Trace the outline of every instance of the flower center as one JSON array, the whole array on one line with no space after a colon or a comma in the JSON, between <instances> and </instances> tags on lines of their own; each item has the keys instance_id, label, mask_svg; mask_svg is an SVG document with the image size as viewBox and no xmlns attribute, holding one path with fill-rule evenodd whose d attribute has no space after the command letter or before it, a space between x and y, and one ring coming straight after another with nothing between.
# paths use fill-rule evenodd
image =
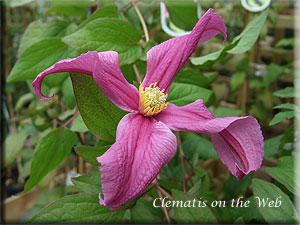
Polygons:
<instances>
[{"instance_id":1,"label":"flower center","mask_svg":"<svg viewBox=\"0 0 300 225\"><path fill-rule=\"evenodd\" d=\"M144 88L141 83L139 87L140 104L139 109L140 113L141 113L146 116L152 116L157 114L167 108L169 104L165 102L168 95L169 94L164 94L165 89L161 90L159 89L161 88L156 87L157 83L157 82L150 84L149 87Z\"/></svg>"}]
</instances>

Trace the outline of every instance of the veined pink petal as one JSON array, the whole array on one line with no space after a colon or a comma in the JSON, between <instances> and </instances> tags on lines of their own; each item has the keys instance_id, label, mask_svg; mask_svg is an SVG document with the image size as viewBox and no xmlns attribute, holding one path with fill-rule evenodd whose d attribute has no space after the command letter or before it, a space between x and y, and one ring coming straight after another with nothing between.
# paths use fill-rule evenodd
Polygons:
<instances>
[{"instance_id":1,"label":"veined pink petal","mask_svg":"<svg viewBox=\"0 0 300 225\"><path fill-rule=\"evenodd\" d=\"M41 90L41 86L44 78L48 75L53 73L64 72L77 72L92 75L94 70L95 64L95 63L98 59L97 54L99 54L95 51L90 51L86 53L81 55L80 56L75 58L62 60L53 65L39 74L35 79L32 84L34 88L33 91L38 97L41 100L50 100L54 97L46 97L42 94Z\"/></svg>"},{"instance_id":2,"label":"veined pink petal","mask_svg":"<svg viewBox=\"0 0 300 225\"><path fill-rule=\"evenodd\" d=\"M248 174L252 171L258 170L260 167L263 159L264 151L264 145L263 136L261 131L260 126L255 118L248 116L250 117L242 117L242 119L237 120L229 125L226 129L217 134L212 134L211 136L216 150L221 160L228 168L234 176L236 176L240 181L243 177L243 176Z\"/></svg>"},{"instance_id":3,"label":"veined pink petal","mask_svg":"<svg viewBox=\"0 0 300 225\"><path fill-rule=\"evenodd\" d=\"M90 51L87 53L83 54L76 58L62 60L40 73L33 82L32 84L34 88L33 92L38 96L40 100L50 100L54 97L45 97L41 92L41 86L44 78L48 75L53 73L64 72L77 72L87 74L93 76L95 81L110 100L120 108L127 111L135 112L138 110L139 98L138 90L132 85L127 82L120 70L118 53L113 51L103 52Z\"/></svg>"},{"instance_id":4,"label":"veined pink petal","mask_svg":"<svg viewBox=\"0 0 300 225\"><path fill-rule=\"evenodd\" d=\"M155 178L163 166L171 160L175 153L177 144L175 136L167 126L151 117L144 117L138 113L129 113L120 122L117 129L116 141L106 153L96 159L101 163L101 180L104 199L99 194L99 203L113 210L117 209L122 204L140 195Z\"/></svg>"},{"instance_id":5,"label":"veined pink petal","mask_svg":"<svg viewBox=\"0 0 300 225\"><path fill-rule=\"evenodd\" d=\"M210 39L220 32L224 35L226 40L226 34L227 30L222 17L217 14L212 12L212 9L209 9L200 19L195 26L190 34L178 37L173 38L158 45L149 50L147 54L147 72L143 82L143 86L146 87L152 83L157 82L157 86L161 89L166 89L166 93L168 91L173 79L180 69L188 59L196 47L198 43L204 42Z\"/></svg>"},{"instance_id":6,"label":"veined pink petal","mask_svg":"<svg viewBox=\"0 0 300 225\"><path fill-rule=\"evenodd\" d=\"M240 180L245 175L252 171L260 168L264 152L264 145L262 133L259 125L256 119L250 116L244 117L234 117L214 118L212 114L205 106L202 100L198 100L193 103L180 107L170 104L167 109L158 114L155 118L167 125L170 129L178 131L189 131L199 133L211 133L213 142L216 150L222 162L228 167L232 174Z\"/></svg>"},{"instance_id":7,"label":"veined pink petal","mask_svg":"<svg viewBox=\"0 0 300 225\"><path fill-rule=\"evenodd\" d=\"M93 77L95 81L101 89L106 96L116 105L123 110L133 112L137 112L139 104L139 93L136 87L128 83L121 71L119 63L119 57L117 52L111 51L105 52L99 52L98 54L99 60L97 61Z\"/></svg>"}]
</instances>

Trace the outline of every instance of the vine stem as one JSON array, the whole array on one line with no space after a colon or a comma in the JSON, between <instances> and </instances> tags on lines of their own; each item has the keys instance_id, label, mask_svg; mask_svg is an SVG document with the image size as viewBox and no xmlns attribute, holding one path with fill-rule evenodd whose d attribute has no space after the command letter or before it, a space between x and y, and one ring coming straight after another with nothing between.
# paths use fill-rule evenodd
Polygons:
<instances>
[{"instance_id":1,"label":"vine stem","mask_svg":"<svg viewBox=\"0 0 300 225\"><path fill-rule=\"evenodd\" d=\"M78 108L77 110L73 116L65 123L63 125L64 128L69 124L71 123L71 126L73 124L79 113L79 112Z\"/></svg>"},{"instance_id":2,"label":"vine stem","mask_svg":"<svg viewBox=\"0 0 300 225\"><path fill-rule=\"evenodd\" d=\"M147 44L149 40L149 34L147 28L147 27L143 18L141 14L141 13L136 5L135 1L134 0L130 0L130 1L134 8L139 18L143 28L145 36L145 40Z\"/></svg>"},{"instance_id":3,"label":"vine stem","mask_svg":"<svg viewBox=\"0 0 300 225\"><path fill-rule=\"evenodd\" d=\"M157 190L159 196L162 201L163 198L162 191L161 191L162 189L158 184L156 180L155 180L152 182ZM163 205L163 207L164 213L166 217L169 224L172 224L171 221L169 213L165 205Z\"/></svg>"},{"instance_id":4,"label":"vine stem","mask_svg":"<svg viewBox=\"0 0 300 225\"><path fill-rule=\"evenodd\" d=\"M185 168L188 174L189 172L187 166L185 163L184 155L181 141L179 132L176 132L176 135L177 137L179 150L181 161L183 182L183 189L185 194L186 192L186 183L184 170Z\"/></svg>"},{"instance_id":5,"label":"vine stem","mask_svg":"<svg viewBox=\"0 0 300 225\"><path fill-rule=\"evenodd\" d=\"M140 85L141 82L141 77L137 67L136 64L133 64L133 68L138 82L139 82Z\"/></svg>"},{"instance_id":6,"label":"vine stem","mask_svg":"<svg viewBox=\"0 0 300 225\"><path fill-rule=\"evenodd\" d=\"M156 189L157 189L163 193L161 194L163 194L171 200L174 200L174 198L166 191L157 183L156 179L152 182Z\"/></svg>"}]
</instances>

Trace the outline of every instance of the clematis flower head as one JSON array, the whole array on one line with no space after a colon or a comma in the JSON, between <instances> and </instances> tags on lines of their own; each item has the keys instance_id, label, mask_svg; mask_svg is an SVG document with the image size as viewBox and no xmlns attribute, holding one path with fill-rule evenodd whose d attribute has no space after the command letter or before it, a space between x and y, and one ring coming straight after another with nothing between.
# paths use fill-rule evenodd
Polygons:
<instances>
[{"instance_id":1,"label":"clematis flower head","mask_svg":"<svg viewBox=\"0 0 300 225\"><path fill-rule=\"evenodd\" d=\"M177 144L176 138L172 131L187 131L199 133L210 133L215 148L221 160L239 181L245 175L260 168L264 152L262 132L256 119L250 116L242 117L235 117L215 118L201 99L185 106L180 107L167 102L169 88L175 76L190 56L198 44L204 42L221 32L226 37L226 29L223 19L210 8L200 19L190 34L170 39L152 48L147 54L147 72L143 81L139 86L139 90L134 86L128 83L120 70L118 53L113 51L101 52L92 51L73 59L62 60L39 74L33 82L34 91L41 100L51 100L41 93L41 85L44 77L51 73L64 72L78 72L91 75L105 95L119 108L131 112L122 118L117 127L115 143L101 156L96 159L101 163L101 178L103 197L99 194L100 204L114 210L126 202L140 195L156 177L164 165L170 161L176 152Z\"/></svg>"}]
</instances>

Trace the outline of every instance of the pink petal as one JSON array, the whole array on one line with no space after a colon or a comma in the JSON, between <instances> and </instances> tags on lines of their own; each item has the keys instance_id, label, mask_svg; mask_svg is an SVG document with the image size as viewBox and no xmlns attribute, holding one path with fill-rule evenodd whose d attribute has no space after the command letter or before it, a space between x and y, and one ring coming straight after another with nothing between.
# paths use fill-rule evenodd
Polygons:
<instances>
[{"instance_id":1,"label":"pink petal","mask_svg":"<svg viewBox=\"0 0 300 225\"><path fill-rule=\"evenodd\" d=\"M257 171L260 167L263 159L264 151L264 143L263 136L261 131L260 126L255 118L248 116L250 117L243 117L230 124L226 129L217 134L212 134L212 140L214 144L216 150L221 160L228 168L234 176L235 176L240 180L244 177L243 176L248 174L252 171Z\"/></svg>"},{"instance_id":2,"label":"pink petal","mask_svg":"<svg viewBox=\"0 0 300 225\"><path fill-rule=\"evenodd\" d=\"M210 39L220 32L224 35L226 40L227 35L226 34L227 30L224 23L222 17L217 14L212 12L212 9L209 9L201 18L197 23L194 28L190 34L170 39L154 47L148 51L147 56L147 72L145 78L143 82L143 86L146 87L152 83L157 82L157 86L168 91L173 79L178 72L191 55L196 47L198 43L204 42Z\"/></svg>"},{"instance_id":3,"label":"pink petal","mask_svg":"<svg viewBox=\"0 0 300 225\"><path fill-rule=\"evenodd\" d=\"M34 88L33 91L38 97L41 100L51 100L54 96L50 97L46 97L42 94L41 90L41 86L44 78L48 75L53 73L64 72L75 72L84 73L90 75L92 75L94 70L95 62L98 60L96 51L90 51L87 53L83 54L78 57L75 58L62 60L53 65L39 74L33 82L32 84Z\"/></svg>"},{"instance_id":4,"label":"pink petal","mask_svg":"<svg viewBox=\"0 0 300 225\"><path fill-rule=\"evenodd\" d=\"M139 94L136 88L128 83L121 72L119 64L119 60L118 53L112 51L99 53L95 51L89 51L87 54L83 54L76 58L62 60L40 73L33 82L32 84L34 88L33 92L37 95L40 100L50 100L54 97L45 97L41 92L41 86L44 78L48 75L53 73L64 72L77 72L87 74L93 76L96 82L109 99L120 108L124 110L134 112L138 110L139 98Z\"/></svg>"},{"instance_id":5,"label":"pink petal","mask_svg":"<svg viewBox=\"0 0 300 225\"><path fill-rule=\"evenodd\" d=\"M170 161L176 151L176 137L167 126L151 117L144 117L136 112L136 114L130 113L125 116L120 122L117 129L117 134L116 141L108 151L103 155L97 158L98 162L101 163L101 175L102 189L104 200L99 194L99 203L113 210L117 209L122 204L140 195L155 178L163 166Z\"/></svg>"},{"instance_id":6,"label":"pink petal","mask_svg":"<svg viewBox=\"0 0 300 225\"><path fill-rule=\"evenodd\" d=\"M95 81L101 89L106 96L116 105L120 108L126 111L134 112L138 112L139 102L139 93L136 87L128 83L121 71L119 63L119 57L117 52L111 51L105 52L98 52L99 59L96 64L96 68L93 76Z\"/></svg>"},{"instance_id":7,"label":"pink petal","mask_svg":"<svg viewBox=\"0 0 300 225\"><path fill-rule=\"evenodd\" d=\"M240 180L244 175L260 168L264 152L264 145L262 133L259 125L256 119L250 116L246 117L234 117L214 118L212 114L205 106L202 100L198 100L193 103L180 107L170 104L168 108L156 116L156 119L166 124L170 129L178 131L189 131L199 133L211 133L213 142L216 150L222 162L228 167L232 174Z\"/></svg>"}]
</instances>

